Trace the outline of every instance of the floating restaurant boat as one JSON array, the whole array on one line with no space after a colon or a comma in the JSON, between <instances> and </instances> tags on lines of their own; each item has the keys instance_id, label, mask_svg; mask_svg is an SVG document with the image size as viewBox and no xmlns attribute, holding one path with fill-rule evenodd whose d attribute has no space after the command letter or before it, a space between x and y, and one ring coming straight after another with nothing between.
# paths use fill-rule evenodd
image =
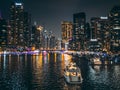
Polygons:
<instances>
[{"instance_id":1,"label":"floating restaurant boat","mask_svg":"<svg viewBox=\"0 0 120 90\"><path fill-rule=\"evenodd\" d=\"M66 67L64 70L64 77L65 79L68 84L81 84L83 79L82 80L81 72L79 67L77 67L75 63L71 63L67 66Z\"/></svg>"}]
</instances>

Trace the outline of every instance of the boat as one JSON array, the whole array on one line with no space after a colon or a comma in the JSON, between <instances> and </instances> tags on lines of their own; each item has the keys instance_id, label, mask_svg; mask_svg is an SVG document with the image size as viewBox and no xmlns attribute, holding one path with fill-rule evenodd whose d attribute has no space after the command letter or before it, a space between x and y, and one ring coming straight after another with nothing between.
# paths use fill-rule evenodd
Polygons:
<instances>
[{"instance_id":1,"label":"boat","mask_svg":"<svg viewBox=\"0 0 120 90\"><path fill-rule=\"evenodd\" d=\"M100 57L94 57L90 59L91 64L94 65L101 65L102 63L100 59Z\"/></svg>"},{"instance_id":2,"label":"boat","mask_svg":"<svg viewBox=\"0 0 120 90\"><path fill-rule=\"evenodd\" d=\"M109 64L107 59L102 55L103 56L94 56L91 58L90 59L90 64L93 65L108 65Z\"/></svg>"},{"instance_id":3,"label":"boat","mask_svg":"<svg viewBox=\"0 0 120 90\"><path fill-rule=\"evenodd\" d=\"M75 63L70 63L69 66L68 64L64 70L64 77L67 83L70 84L81 84L83 79L82 78L81 72L79 67L77 67Z\"/></svg>"}]
</instances>

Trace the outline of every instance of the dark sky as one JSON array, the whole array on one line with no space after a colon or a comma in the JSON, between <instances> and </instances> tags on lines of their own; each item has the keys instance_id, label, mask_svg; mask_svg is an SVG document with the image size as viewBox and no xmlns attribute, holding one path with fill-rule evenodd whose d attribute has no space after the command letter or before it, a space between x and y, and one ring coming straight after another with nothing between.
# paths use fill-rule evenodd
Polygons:
<instances>
[{"instance_id":1,"label":"dark sky","mask_svg":"<svg viewBox=\"0 0 120 90\"><path fill-rule=\"evenodd\" d=\"M112 7L115 5L120 5L120 0L21 0L23 1L25 9L27 12L31 13L32 17L32 24L35 20L38 24L44 25L45 29L49 31L53 31L53 33L59 37L61 36L61 21L72 21L73 19L73 14L76 13L81 12L85 12L86 14L87 21L89 22L90 18L96 16L107 16L107 15ZM2 17L7 18L9 13L10 2L15 0L4 0L0 0L0 12L2 13ZM20 0L16 0L17 1L22 1Z\"/></svg>"}]
</instances>

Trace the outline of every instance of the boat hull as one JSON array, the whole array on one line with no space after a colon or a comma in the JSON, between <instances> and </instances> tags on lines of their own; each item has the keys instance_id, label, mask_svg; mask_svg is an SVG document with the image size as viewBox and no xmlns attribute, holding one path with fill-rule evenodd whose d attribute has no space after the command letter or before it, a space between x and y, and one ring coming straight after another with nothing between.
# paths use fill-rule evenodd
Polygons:
<instances>
[{"instance_id":1,"label":"boat hull","mask_svg":"<svg viewBox=\"0 0 120 90\"><path fill-rule=\"evenodd\" d=\"M81 84L82 82L82 81L81 77L76 77L70 76L72 77L64 75L64 77L65 81L69 84ZM78 80L78 78L79 78L79 79Z\"/></svg>"}]
</instances>

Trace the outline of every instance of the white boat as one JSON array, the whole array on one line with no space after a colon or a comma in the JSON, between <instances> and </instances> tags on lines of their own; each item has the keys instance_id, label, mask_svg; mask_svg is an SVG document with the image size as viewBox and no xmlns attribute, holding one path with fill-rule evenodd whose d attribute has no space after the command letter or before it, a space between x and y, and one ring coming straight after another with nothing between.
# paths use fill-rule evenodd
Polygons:
<instances>
[{"instance_id":1,"label":"white boat","mask_svg":"<svg viewBox=\"0 0 120 90\"><path fill-rule=\"evenodd\" d=\"M83 79L82 80L81 72L79 68L80 67L77 67L75 63L71 63L67 66L66 67L64 70L64 76L67 83L72 84L81 84Z\"/></svg>"},{"instance_id":2,"label":"white boat","mask_svg":"<svg viewBox=\"0 0 120 90\"><path fill-rule=\"evenodd\" d=\"M94 57L90 59L91 63L91 64L96 65L101 65L103 63L101 62L99 57Z\"/></svg>"}]
</instances>

